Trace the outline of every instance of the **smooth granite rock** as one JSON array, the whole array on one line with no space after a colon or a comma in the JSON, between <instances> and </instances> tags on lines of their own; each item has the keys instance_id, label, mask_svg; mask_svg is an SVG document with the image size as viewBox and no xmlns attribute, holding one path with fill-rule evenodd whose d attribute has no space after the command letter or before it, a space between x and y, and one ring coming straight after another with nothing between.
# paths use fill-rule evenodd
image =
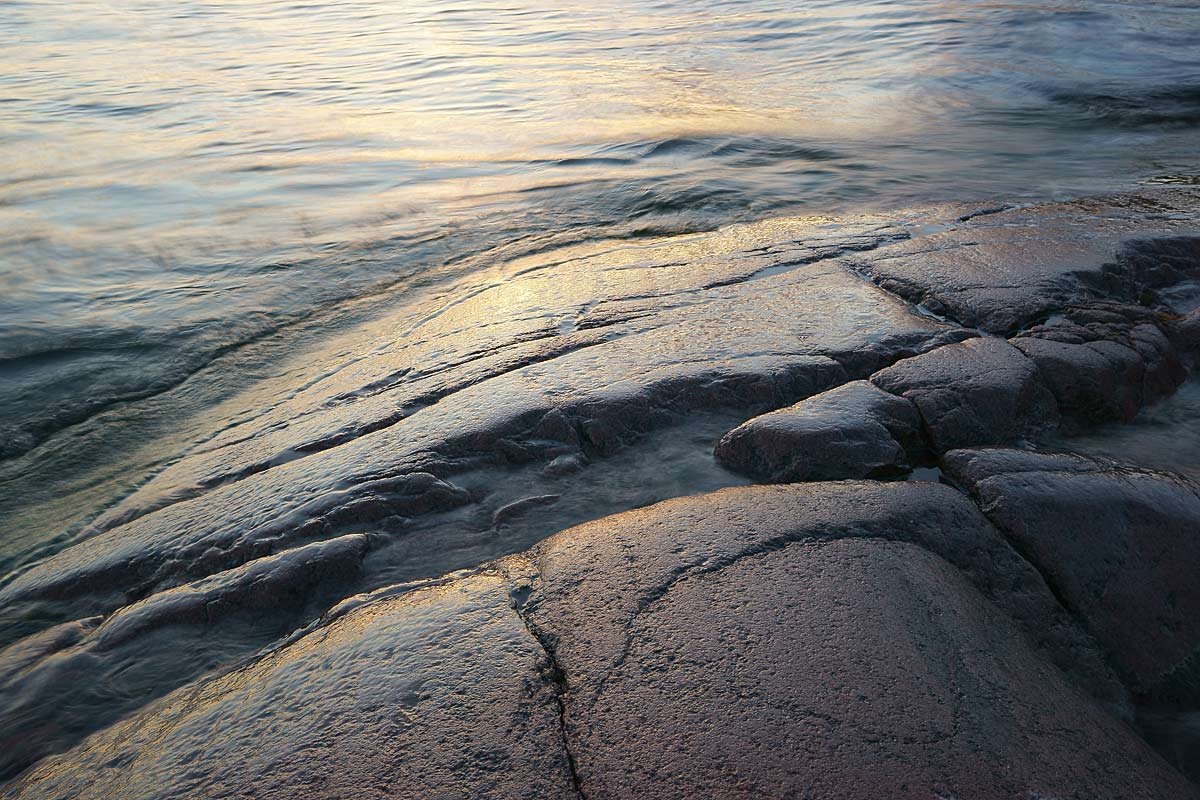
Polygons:
<instances>
[{"instance_id":1,"label":"smooth granite rock","mask_svg":"<svg viewBox=\"0 0 1200 800\"><path fill-rule=\"evenodd\" d=\"M949 452L944 459L945 472L976 495L985 512L1040 570L1060 598L1105 647L1126 681L1137 691L1175 701L1200 703L1200 526L1200 487L1178 476L1080 456L1007 450Z\"/></svg>"},{"instance_id":2,"label":"smooth granite rock","mask_svg":"<svg viewBox=\"0 0 1200 800\"><path fill-rule=\"evenodd\" d=\"M932 447L939 452L962 447L1004 443L1036 437L1057 427L1060 417L1054 397L1046 387L1034 362L1012 345L1000 339L986 337L971 339L902 361L871 376L871 382L884 390L912 401L919 410Z\"/></svg>"},{"instance_id":3,"label":"smooth granite rock","mask_svg":"<svg viewBox=\"0 0 1200 800\"><path fill-rule=\"evenodd\" d=\"M910 470L909 452L918 452L922 444L920 415L913 403L883 391L867 381L855 381L816 395L790 407L754 418L726 434L716 446L715 457L726 468L768 483L887 477L902 475Z\"/></svg>"},{"instance_id":4,"label":"smooth granite rock","mask_svg":"<svg viewBox=\"0 0 1200 800\"><path fill-rule=\"evenodd\" d=\"M1082 664L1103 673L1091 645L1055 603L1037 573L1014 553L963 495L943 485L845 482L737 489L669 502L580 526L482 571L403 594L348 603L313 630L246 666L178 691L60 756L48 758L5 788L10 798L437 797L737 798L802 796L822 800L937 797L1186 800L1200 795L1127 727L1076 685ZM1072 649L1073 679L1045 659Z\"/></svg>"}]
</instances>

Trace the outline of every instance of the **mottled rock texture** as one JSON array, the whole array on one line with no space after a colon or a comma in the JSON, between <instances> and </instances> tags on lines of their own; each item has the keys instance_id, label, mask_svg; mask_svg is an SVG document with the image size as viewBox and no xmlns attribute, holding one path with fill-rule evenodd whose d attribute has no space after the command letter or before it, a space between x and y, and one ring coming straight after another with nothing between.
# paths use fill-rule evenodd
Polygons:
<instances>
[{"instance_id":1,"label":"mottled rock texture","mask_svg":"<svg viewBox=\"0 0 1200 800\"><path fill-rule=\"evenodd\" d=\"M1111 692L1113 685L1087 636L1064 614L1034 569L1013 552L968 499L944 485L848 482L738 489L661 504L577 527L479 573L396 597L360 604L251 665L182 689L61 756L45 760L7 788L10 797L226 797L232 795L310 797L789 797L835 798L928 797L1190 798L1198 793L1081 686Z\"/></svg>"},{"instance_id":2,"label":"mottled rock texture","mask_svg":"<svg viewBox=\"0 0 1200 800\"><path fill-rule=\"evenodd\" d=\"M1044 575L1064 604L1101 642L1128 683L1143 694L1200 705L1200 491L1200 487L1178 476L1080 456L1031 453L1011 450L954 451L945 457L945 471L977 496L984 511Z\"/></svg>"},{"instance_id":3,"label":"mottled rock texture","mask_svg":"<svg viewBox=\"0 0 1200 800\"><path fill-rule=\"evenodd\" d=\"M867 381L854 381L814 396L788 408L757 417L728 433L716 446L715 456L727 468L765 482L775 483L850 478L891 477L907 472L910 467L908 451L919 449L922 443L921 420L916 407L909 401L884 392Z\"/></svg>"},{"instance_id":4,"label":"mottled rock texture","mask_svg":"<svg viewBox=\"0 0 1200 800\"><path fill-rule=\"evenodd\" d=\"M1185 352L1163 332L1170 329L1163 314L1130 304L1095 301L1085 306L1069 306L1052 320L1024 331L1010 341L1037 365L1042 378L1053 393L1064 416L1077 422L1090 423L1111 420L1127 422L1133 420L1142 407L1173 392L1186 376Z\"/></svg>"}]
</instances>

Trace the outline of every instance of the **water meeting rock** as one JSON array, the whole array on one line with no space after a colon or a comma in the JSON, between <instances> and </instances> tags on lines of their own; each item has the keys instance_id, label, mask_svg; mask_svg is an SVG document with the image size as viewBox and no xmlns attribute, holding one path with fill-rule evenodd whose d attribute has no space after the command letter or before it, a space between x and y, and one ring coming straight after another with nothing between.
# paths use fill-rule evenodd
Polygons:
<instances>
[{"instance_id":1,"label":"water meeting rock","mask_svg":"<svg viewBox=\"0 0 1200 800\"><path fill-rule=\"evenodd\" d=\"M434 298L400 298L288 359L276 378L228 400L222 426L161 450L154 471L122 481L122 495L99 504L81 529L28 532L0 589L0 660L22 749L8 770L65 746L12 785L14 796L382 796L735 795L812 785L815 797L943 796L1188 797L1191 790L1131 734L1129 689L1179 697L1188 683L1190 627L1159 607L1191 596L1169 563L1192 563L1180 542L1149 531L1132 544L1117 535L1139 489L1106 491L1118 471L1059 470L1096 503L1027 523L1070 527L1097 508L1107 516L1097 553L1015 551L965 494L930 484L822 483L721 492L606 518L603 514L693 490L650 443L687 444L722 485L738 481L705 458L716 438L719 463L762 482L896 476L934 453L1035 439L1061 423L1125 420L1175 387L1200 353L1200 323L1170 305L1197 276L1193 200L1175 191L1161 201L1072 203L967 214L949 208L851 220L774 220L695 235L579 245L480 268ZM661 493L600 509L575 502L618 472L621 486L645 484ZM140 652L153 673L143 687L99 681L121 697L98 697L80 675L138 676L129 659ZM1167 589L1111 607L1099 585L1139 592L1112 564ZM488 567L479 565L588 517L604 517ZM1168 514L1188 507L1177 490L1147 489ZM1054 569L1078 578L1076 601L1060 591ZM949 470L982 497L989 481ZM272 626L243 625L265 608ZM364 591L315 624L323 609ZM65 713L40 712L55 697Z\"/></svg>"},{"instance_id":2,"label":"water meeting rock","mask_svg":"<svg viewBox=\"0 0 1200 800\"><path fill-rule=\"evenodd\" d=\"M510 605L508 587L500 577L483 575L361 607L243 669L182 689L86 741L65 758L52 756L8 788L6 797L168 798L290 797L294 798L575 797L569 763L561 744L557 687L548 675L543 652Z\"/></svg>"},{"instance_id":3,"label":"water meeting rock","mask_svg":"<svg viewBox=\"0 0 1200 800\"><path fill-rule=\"evenodd\" d=\"M150 687L194 679L213 667L213 655L231 647L265 646L309 620L358 576L370 542L365 534L351 534L258 559L231 570L145 598L110 615L66 623L0 650L0 767L0 776L9 777L48 753L66 748L96 729L144 703Z\"/></svg>"},{"instance_id":4,"label":"water meeting rock","mask_svg":"<svg viewBox=\"0 0 1200 800\"><path fill-rule=\"evenodd\" d=\"M1200 209L1200 197L1195 192L1181 191L1153 195L1086 198L1070 202L998 209L994 213L973 217L966 224L942 226L891 247L852 258L852 264L879 285L959 324L999 335L1010 335L1072 303L1101 297L1134 302L1154 298L1158 289L1200 275L1200 239L1196 222Z\"/></svg>"}]
</instances>

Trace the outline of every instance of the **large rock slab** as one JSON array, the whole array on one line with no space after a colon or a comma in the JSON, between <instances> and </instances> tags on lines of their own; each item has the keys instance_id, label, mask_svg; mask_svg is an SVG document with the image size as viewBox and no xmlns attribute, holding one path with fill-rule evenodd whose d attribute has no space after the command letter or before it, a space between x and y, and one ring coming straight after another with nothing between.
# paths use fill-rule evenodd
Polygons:
<instances>
[{"instance_id":1,"label":"large rock slab","mask_svg":"<svg viewBox=\"0 0 1200 800\"><path fill-rule=\"evenodd\" d=\"M939 452L962 447L1003 443L1036 437L1055 428L1059 420L1059 413L1053 396L1043 382L1036 365L1018 349L1001 339L986 337L969 340L902 361L871 376L871 382L884 390L912 401L919 410L931 445Z\"/></svg>"},{"instance_id":2,"label":"large rock slab","mask_svg":"<svg viewBox=\"0 0 1200 800\"><path fill-rule=\"evenodd\" d=\"M1040 454L1008 449L949 452L943 461L947 473L977 496L987 514L1040 570L1070 610L1077 615L1104 646L1127 681L1138 691L1177 701L1200 703L1200 581L1200 487L1183 478L1108 461L1063 454Z\"/></svg>"},{"instance_id":3,"label":"large rock slab","mask_svg":"<svg viewBox=\"0 0 1200 800\"><path fill-rule=\"evenodd\" d=\"M955 330L912 314L905 304L832 264L820 263L761 279L753 289L743 284L706 290L703 304L668 310L608 341L562 353L478 382L389 425L312 451L302 437L321 421L342 433L337 406L327 416L312 414L269 435L186 459L163 473L77 543L21 573L0 590L0 605L34 599L81 600L71 611L78 616L111 611L125 589L160 590L265 555L291 543L350 532L349 524L452 508L465 501L451 484L429 482L431 474L443 480L470 470L503 468L558 456L565 444L598 455L609 454L650 431L672 425L697 409L735 408L758 414L869 373L892 361L957 338ZM374 400L377 413L394 413L395 397ZM220 469L199 479L190 469Z\"/></svg>"},{"instance_id":4,"label":"large rock slab","mask_svg":"<svg viewBox=\"0 0 1200 800\"><path fill-rule=\"evenodd\" d=\"M943 560L912 544L872 540L842 540L820 545L795 543L689 576L640 612L628 630L629 646L587 706L571 704L572 740L582 787L590 798L789 797L802 791L813 798L946 797L1172 798L1188 796L1190 789L1125 728L1037 656L1008 621Z\"/></svg>"},{"instance_id":5,"label":"large rock slab","mask_svg":"<svg viewBox=\"0 0 1200 800\"><path fill-rule=\"evenodd\" d=\"M1184 190L1141 196L1119 196L1007 209L966 219L955 225L932 226L924 235L853 259L855 266L885 288L961 324L1007 336L1071 303L1100 295L1131 302L1154 297L1154 289L1200 274L1200 227L1196 223L1200 195Z\"/></svg>"},{"instance_id":6,"label":"large rock slab","mask_svg":"<svg viewBox=\"0 0 1200 800\"><path fill-rule=\"evenodd\" d=\"M49 798L177 798L283 797L300 798L563 797L576 797L560 726L558 692L543 652L510 605L507 585L500 577L483 575L364 606L242 669L179 691L95 736L67 755L47 759L4 790L5 797Z\"/></svg>"},{"instance_id":7,"label":"large rock slab","mask_svg":"<svg viewBox=\"0 0 1200 800\"><path fill-rule=\"evenodd\" d=\"M922 445L921 418L911 401L884 392L867 381L854 381L816 395L790 407L754 418L726 434L716 446L714 453L718 461L729 469L767 483L888 477L902 475L910 470L909 452L918 451Z\"/></svg>"},{"instance_id":8,"label":"large rock slab","mask_svg":"<svg viewBox=\"0 0 1200 800\"><path fill-rule=\"evenodd\" d=\"M343 604L318 628L246 666L179 691L67 752L39 764L6 789L13 798L296 796L301 797L780 797L845 798L914 797L1195 798L1198 792L1078 685L1110 686L1089 641L1060 610L1036 572L1012 551L967 498L943 485L844 482L733 490L671 502L582 525L489 569L390 598L386 592ZM1070 677L1045 657L1062 658Z\"/></svg>"},{"instance_id":9,"label":"large rock slab","mask_svg":"<svg viewBox=\"0 0 1200 800\"><path fill-rule=\"evenodd\" d=\"M903 235L880 225L823 226L782 220L702 235L556 252L483 271L445 296L429 296L353 330L332 336L281 379L247 391L248 409L224 408L199 439L80 532L46 531L47 547L29 553L26 565L0 578L0 647L121 608L320 541L366 532L384 542L334 597L452 571L522 549L547 532L569 525L537 521L570 505L528 507L518 519L502 509L531 494L523 484L561 457L585 467L537 493L578 497L601 463L671 429L691 438L696 417L719 412L731 420L773 410L962 335L951 327L916 315L902 302L830 260ZM128 654L142 648L163 662L219 668L255 651L265 642L223 622L205 636L172 638L156 629L138 629L121 649L86 652L96 671L119 673ZM75 717L98 725L180 685L195 673L189 668L157 670L157 681L49 713L21 746L32 754L89 732L85 725L58 726L61 716L83 706L98 709ZM650 446L644 458L627 460L657 499L675 491ZM47 664L84 663L74 652L44 655ZM240 611L254 608L249 594L226 598ZM58 690L22 691L16 703ZM628 507L616 491L607 511Z\"/></svg>"}]
</instances>

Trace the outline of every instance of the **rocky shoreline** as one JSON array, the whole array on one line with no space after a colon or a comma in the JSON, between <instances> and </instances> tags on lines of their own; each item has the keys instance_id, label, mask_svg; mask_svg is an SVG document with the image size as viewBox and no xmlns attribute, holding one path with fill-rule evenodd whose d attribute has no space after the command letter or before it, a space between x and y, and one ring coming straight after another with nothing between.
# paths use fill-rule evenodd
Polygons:
<instances>
[{"instance_id":1,"label":"rocky shoreline","mask_svg":"<svg viewBox=\"0 0 1200 800\"><path fill-rule=\"evenodd\" d=\"M305 355L290 391L189 448L49 555L18 566L0 584L0 712L10 797L460 797L1199 797L1193 741L1165 759L1139 737L1139 708L1200 713L1200 486L1174 473L1062 451L1071 436L1105 422L1126 422L1188 380L1200 353L1200 192L1164 191L1026 207L920 209L851 220L776 220L687 237L598 245L506 263L424 306L400 306ZM742 484L604 516L574 501L606 464L639 452L630 477L671 496L652 447L691 431ZM696 419L719 412L730 419L723 436L697 437ZM81 676L122 675L108 695Z\"/></svg>"}]
</instances>

